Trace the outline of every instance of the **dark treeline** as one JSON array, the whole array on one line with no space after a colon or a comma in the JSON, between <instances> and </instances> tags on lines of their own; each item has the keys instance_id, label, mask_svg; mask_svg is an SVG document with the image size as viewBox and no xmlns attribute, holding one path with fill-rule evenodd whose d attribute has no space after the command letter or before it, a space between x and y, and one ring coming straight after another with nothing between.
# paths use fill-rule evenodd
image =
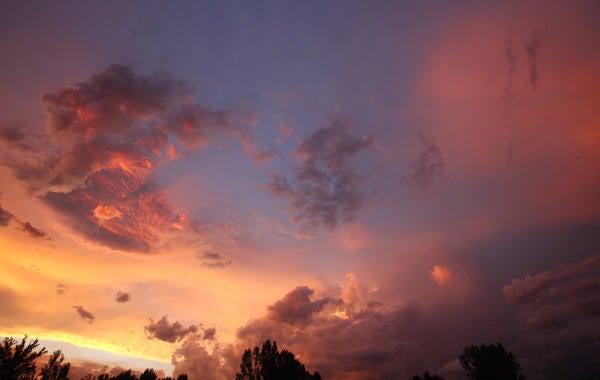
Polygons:
<instances>
[{"instance_id":1,"label":"dark treeline","mask_svg":"<svg viewBox=\"0 0 600 380\"><path fill-rule=\"evenodd\" d=\"M71 364L65 360L60 350L48 355L46 348L40 347L37 339L28 341L26 336L19 341L12 338L3 338L0 344L0 380L68 380ZM278 351L276 342L268 340L263 343L262 348L246 349L241 358L240 369L234 380L323 380L318 370L311 374L292 352L285 350ZM501 343L489 345L473 345L465 347L458 359L465 372L466 379L473 380L526 380L521 367L514 354L506 350ZM188 375L181 374L175 378L169 377L160 378L154 370L149 368L141 373L129 369L115 375L103 374L95 375L89 373L80 380L188 380ZM415 374L409 380L445 380L440 376L427 371L422 374ZM40 362L44 365L38 369Z\"/></svg>"}]
</instances>

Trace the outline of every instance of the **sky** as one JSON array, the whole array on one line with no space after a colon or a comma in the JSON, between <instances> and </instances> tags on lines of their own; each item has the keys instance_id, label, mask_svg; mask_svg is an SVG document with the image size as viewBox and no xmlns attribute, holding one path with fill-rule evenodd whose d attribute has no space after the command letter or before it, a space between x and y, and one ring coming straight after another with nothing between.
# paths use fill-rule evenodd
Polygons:
<instances>
[{"instance_id":1,"label":"sky","mask_svg":"<svg viewBox=\"0 0 600 380\"><path fill-rule=\"evenodd\" d=\"M600 4L595 1L460 1L449 2L265 1L1 2L0 7L0 230L0 336L36 336L48 349L61 349L72 364L73 377L122 368L155 368L167 375L185 373L194 379L233 379L244 350L270 338L328 379L405 378L428 369L450 380L464 377L457 358L466 345L500 343L515 354L529 379L600 377L600 56Z\"/></svg>"}]
</instances>

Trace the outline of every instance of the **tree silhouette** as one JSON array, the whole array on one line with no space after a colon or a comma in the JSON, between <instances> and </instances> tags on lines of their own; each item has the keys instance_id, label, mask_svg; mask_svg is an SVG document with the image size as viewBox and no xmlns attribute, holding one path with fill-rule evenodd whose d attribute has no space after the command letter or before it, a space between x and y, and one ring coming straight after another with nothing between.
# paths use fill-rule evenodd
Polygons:
<instances>
[{"instance_id":1,"label":"tree silhouette","mask_svg":"<svg viewBox=\"0 0 600 380\"><path fill-rule=\"evenodd\" d=\"M263 343L262 350L255 346L253 350L246 349L241 357L240 372L236 374L236 380L321 380L322 378L318 372L312 374L306 370L304 365L295 358L294 354L286 350L279 352L275 340L272 344L269 339Z\"/></svg>"},{"instance_id":2,"label":"tree silhouette","mask_svg":"<svg viewBox=\"0 0 600 380\"><path fill-rule=\"evenodd\" d=\"M52 354L48 360L47 364L42 368L41 373L41 380L68 380L68 375L70 368L70 363L64 363L64 356L59 349Z\"/></svg>"},{"instance_id":3,"label":"tree silhouette","mask_svg":"<svg viewBox=\"0 0 600 380\"><path fill-rule=\"evenodd\" d=\"M411 380L444 380L443 378L439 376L434 374L432 375L427 371L425 372L424 372L422 376L416 374L412 376Z\"/></svg>"},{"instance_id":4,"label":"tree silhouette","mask_svg":"<svg viewBox=\"0 0 600 380\"><path fill-rule=\"evenodd\" d=\"M499 343L495 345L473 345L465 347L462 355L459 356L460 363L467 372L468 378L472 380L525 380L525 376L522 374L520 365L513 354L509 352Z\"/></svg>"},{"instance_id":5,"label":"tree silhouette","mask_svg":"<svg viewBox=\"0 0 600 380\"><path fill-rule=\"evenodd\" d=\"M153 369L146 369L140 376L139 380L157 380L158 376L157 375Z\"/></svg>"},{"instance_id":6,"label":"tree silhouette","mask_svg":"<svg viewBox=\"0 0 600 380\"><path fill-rule=\"evenodd\" d=\"M36 360L48 351L43 347L38 350L39 343L37 339L27 342L27 335L19 343L13 338L5 337L0 344L0 379L7 380L22 380L31 379L35 376L36 370Z\"/></svg>"}]
</instances>

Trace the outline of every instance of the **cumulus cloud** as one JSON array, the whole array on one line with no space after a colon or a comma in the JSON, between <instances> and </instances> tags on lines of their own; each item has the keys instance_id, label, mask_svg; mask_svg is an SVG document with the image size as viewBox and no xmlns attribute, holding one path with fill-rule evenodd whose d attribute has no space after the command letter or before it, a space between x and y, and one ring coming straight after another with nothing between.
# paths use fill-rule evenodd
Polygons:
<instances>
[{"instance_id":1,"label":"cumulus cloud","mask_svg":"<svg viewBox=\"0 0 600 380\"><path fill-rule=\"evenodd\" d=\"M91 324L94 320L95 318L93 314L85 309L80 305L78 306L73 306L74 308L82 319L86 320Z\"/></svg>"},{"instance_id":2,"label":"cumulus cloud","mask_svg":"<svg viewBox=\"0 0 600 380\"><path fill-rule=\"evenodd\" d=\"M582 261L559 266L551 270L544 271L534 275L528 275L523 278L515 279L503 288L503 293L509 303L522 307L527 322L536 328L545 329L561 329L575 320L595 318L600 317L600 255L596 255Z\"/></svg>"},{"instance_id":3,"label":"cumulus cloud","mask_svg":"<svg viewBox=\"0 0 600 380\"><path fill-rule=\"evenodd\" d=\"M184 327L180 322L176 321L172 323L168 322L167 316L163 316L162 318L155 322L150 318L150 322L144 329L150 339L158 339L166 342L173 343L182 339L188 334L192 334L198 331L198 327L194 325Z\"/></svg>"},{"instance_id":4,"label":"cumulus cloud","mask_svg":"<svg viewBox=\"0 0 600 380\"><path fill-rule=\"evenodd\" d=\"M398 359L403 357L409 361L415 358L414 354L410 354L413 344L409 332L419 320L421 313L421 308L418 303L408 302L403 305L385 310L380 308L378 303L365 303L370 305L353 312L345 310L350 306L340 302L332 309L311 305L306 300L306 296L314 290L298 286L291 294L300 295L302 306L299 313L295 313L296 308L292 308L292 317L298 315L306 320L305 324L290 323L289 318L281 318L281 313L274 313L272 306L265 317L253 320L238 330L238 345L251 347L267 339L273 339L293 352L304 358L303 362L312 370L317 370L326 377L335 378L352 378L371 379L408 377L411 370ZM290 298L288 294L274 305L288 304Z\"/></svg>"},{"instance_id":5,"label":"cumulus cloud","mask_svg":"<svg viewBox=\"0 0 600 380\"><path fill-rule=\"evenodd\" d=\"M181 374L187 374L190 379L225 380L235 378L236 369L239 367L239 357L234 353L232 345L226 345L222 346L216 343L210 353L199 339L190 338L185 340L180 347L175 350L172 356L172 363L174 366L173 376L176 377Z\"/></svg>"},{"instance_id":6,"label":"cumulus cloud","mask_svg":"<svg viewBox=\"0 0 600 380\"><path fill-rule=\"evenodd\" d=\"M129 301L130 299L130 294L128 293L119 291L116 295L115 301L119 303L125 303Z\"/></svg>"},{"instance_id":7,"label":"cumulus cloud","mask_svg":"<svg viewBox=\"0 0 600 380\"><path fill-rule=\"evenodd\" d=\"M318 313L328 304L333 304L341 302L328 298L314 299L314 290L306 286L299 286L288 293L280 300L268 307L269 313L269 318L274 320L291 324L304 324L310 322L314 314Z\"/></svg>"},{"instance_id":8,"label":"cumulus cloud","mask_svg":"<svg viewBox=\"0 0 600 380\"><path fill-rule=\"evenodd\" d=\"M47 206L64 216L70 227L90 240L110 248L140 252L149 252L155 249L167 234L181 230L185 216L171 204L164 192L151 178L160 162L177 157L180 152L187 152L202 148L214 134L226 133L239 137L246 145L255 147L254 153L259 154L258 148L252 142L248 129L252 118L226 110L214 109L196 104L190 91L184 84L163 73L145 75L136 73L128 66L112 65L90 77L87 81L57 89L42 96L42 102L46 110L48 135L42 135L20 125L7 124L0 126L0 144L7 146L0 156L0 163L10 169L14 176L40 197ZM33 236L37 233L29 224L22 227Z\"/></svg>"},{"instance_id":9,"label":"cumulus cloud","mask_svg":"<svg viewBox=\"0 0 600 380\"><path fill-rule=\"evenodd\" d=\"M294 212L293 221L300 223L305 231L310 232L321 226L333 229L339 224L352 220L356 211L360 208L363 200L360 177L355 171L352 164L352 158L362 151L370 147L373 141L373 137L356 137L349 132L349 123L337 120L330 123L314 132L311 136L300 143L295 151L295 155L301 160L300 164L293 169L293 174L290 178L281 174L274 174L271 181L267 186L267 191L276 196L286 198L291 202L291 207Z\"/></svg>"},{"instance_id":10,"label":"cumulus cloud","mask_svg":"<svg viewBox=\"0 0 600 380\"><path fill-rule=\"evenodd\" d=\"M12 213L11 213L5 209L0 205L0 226L8 226L13 217Z\"/></svg>"}]
</instances>

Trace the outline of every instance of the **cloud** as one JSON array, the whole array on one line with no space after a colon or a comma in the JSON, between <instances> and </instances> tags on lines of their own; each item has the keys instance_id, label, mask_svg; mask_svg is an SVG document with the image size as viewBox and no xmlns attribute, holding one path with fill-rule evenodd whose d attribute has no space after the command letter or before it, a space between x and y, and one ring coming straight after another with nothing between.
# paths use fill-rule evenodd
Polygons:
<instances>
[{"instance_id":1,"label":"cloud","mask_svg":"<svg viewBox=\"0 0 600 380\"><path fill-rule=\"evenodd\" d=\"M214 328L209 328L204 330L203 336L202 339L205 340L214 340L216 335L216 328L212 327Z\"/></svg>"},{"instance_id":2,"label":"cloud","mask_svg":"<svg viewBox=\"0 0 600 380\"><path fill-rule=\"evenodd\" d=\"M541 48L541 39L537 31L533 31L531 36L531 40L525 44L524 48L530 61L530 83L534 89L537 85L538 79L538 66L537 61L539 49Z\"/></svg>"},{"instance_id":3,"label":"cloud","mask_svg":"<svg viewBox=\"0 0 600 380\"><path fill-rule=\"evenodd\" d=\"M27 233L30 237L37 238L47 237L46 233L33 226L30 222L23 221L10 212L5 209L0 205L0 227L4 227L8 226L11 221L15 221L21 228L22 231Z\"/></svg>"},{"instance_id":4,"label":"cloud","mask_svg":"<svg viewBox=\"0 0 600 380\"><path fill-rule=\"evenodd\" d=\"M527 322L534 327L541 329L560 329L565 327L576 320L600 317L600 254L579 262L559 266L551 270L544 271L534 275L528 275L523 278L515 279L503 288L503 293L509 303L522 307Z\"/></svg>"},{"instance_id":5,"label":"cloud","mask_svg":"<svg viewBox=\"0 0 600 380\"><path fill-rule=\"evenodd\" d=\"M431 139L420 133L419 135L419 139L422 146L422 150L418 157L409 164L409 173L407 178L410 183L423 187L430 186L439 175L443 172L444 164L439 146Z\"/></svg>"},{"instance_id":6,"label":"cloud","mask_svg":"<svg viewBox=\"0 0 600 380\"><path fill-rule=\"evenodd\" d=\"M313 315L319 312L328 304L334 304L342 302L327 298L324 298L312 300L314 294L314 290L306 286L299 286L288 293L280 300L268 307L269 313L269 318L281 322L292 324L306 324L312 319Z\"/></svg>"},{"instance_id":7,"label":"cloud","mask_svg":"<svg viewBox=\"0 0 600 380\"><path fill-rule=\"evenodd\" d=\"M214 269L217 268L223 268L231 264L231 260L226 258L221 255L217 253L211 252L206 252L197 255L197 258L202 261L202 267Z\"/></svg>"},{"instance_id":8,"label":"cloud","mask_svg":"<svg viewBox=\"0 0 600 380\"><path fill-rule=\"evenodd\" d=\"M128 293L123 292L119 291L116 295L115 301L119 303L125 303L129 301L130 299L130 294Z\"/></svg>"},{"instance_id":9,"label":"cloud","mask_svg":"<svg viewBox=\"0 0 600 380\"><path fill-rule=\"evenodd\" d=\"M304 324L290 323L290 318L283 318L270 307L265 317L253 320L238 330L238 340L237 345L241 347L258 345L267 339L275 340L282 346L298 355L310 370L317 370L326 378L351 378L372 379L409 377L411 370L403 361L415 360L414 343L409 333L421 317L421 308L418 303L409 302L395 308L381 309L379 303L364 303L371 305L352 312L350 305L341 302L332 308L311 305L306 296L314 290L304 287L298 287L273 305L290 304L290 293L301 300L292 304L301 304L299 313L294 306L290 315L294 318L303 318Z\"/></svg>"},{"instance_id":10,"label":"cloud","mask_svg":"<svg viewBox=\"0 0 600 380\"><path fill-rule=\"evenodd\" d=\"M172 205L162 189L152 179L155 171L163 162L204 147L215 134L229 134L241 139L248 146L254 146L248 130L254 118L227 110L214 109L195 103L190 89L165 73L146 75L136 73L129 66L111 65L83 82L57 89L42 96L42 102L46 110L48 135L43 135L22 126L2 125L0 143L8 147L0 156L0 163L5 166L49 207L64 217L68 226L88 239L109 248L145 253L156 250L165 237L181 229L185 216ZM39 147L23 155L25 145ZM33 230L27 226L27 231L35 235ZM24 146L17 146L14 142L22 142Z\"/></svg>"},{"instance_id":11,"label":"cloud","mask_svg":"<svg viewBox=\"0 0 600 380\"><path fill-rule=\"evenodd\" d=\"M232 345L226 345L222 346L217 343L210 352L202 345L199 339L188 338L184 341L181 346L176 349L172 356L172 364L174 365L173 378L181 374L187 374L190 379L221 380L225 380L235 378L236 369L238 368L237 357L234 353Z\"/></svg>"},{"instance_id":12,"label":"cloud","mask_svg":"<svg viewBox=\"0 0 600 380\"><path fill-rule=\"evenodd\" d=\"M5 227L3 226L8 226L13 217L12 213L9 212L0 205L0 226Z\"/></svg>"},{"instance_id":13,"label":"cloud","mask_svg":"<svg viewBox=\"0 0 600 380\"><path fill-rule=\"evenodd\" d=\"M65 294L68 289L68 286L64 285L66 284L58 283L56 289L56 293L57 295L61 295Z\"/></svg>"},{"instance_id":14,"label":"cloud","mask_svg":"<svg viewBox=\"0 0 600 380\"><path fill-rule=\"evenodd\" d=\"M166 316L164 316L156 322L150 319L150 324L144 327L144 331L147 333L149 338L151 339L155 338L166 342L173 343L182 339L187 335L198 331L198 327L194 325L184 327L180 322L176 321L170 324Z\"/></svg>"},{"instance_id":15,"label":"cloud","mask_svg":"<svg viewBox=\"0 0 600 380\"><path fill-rule=\"evenodd\" d=\"M448 268L444 266L440 265L435 265L430 272L430 276L433 281L439 285L444 285L448 283L453 278L454 272Z\"/></svg>"},{"instance_id":16,"label":"cloud","mask_svg":"<svg viewBox=\"0 0 600 380\"><path fill-rule=\"evenodd\" d=\"M78 306L73 306L81 318L86 320L91 324L94 320L95 318L93 314L85 309L80 305Z\"/></svg>"},{"instance_id":17,"label":"cloud","mask_svg":"<svg viewBox=\"0 0 600 380\"><path fill-rule=\"evenodd\" d=\"M300 164L293 169L293 176L289 178L281 174L274 174L271 181L266 188L274 196L286 198L291 202L291 207L294 212L293 221L299 223L307 233L323 226L333 230L338 224L352 220L356 211L362 206L363 196L360 186L361 179L354 169L352 163L352 158L362 151L370 147L373 141L373 137L355 137L349 131L349 126L347 122L338 120L330 123L314 132L311 136L300 143L295 151L295 155L301 160Z\"/></svg>"},{"instance_id":18,"label":"cloud","mask_svg":"<svg viewBox=\"0 0 600 380\"><path fill-rule=\"evenodd\" d=\"M34 227L28 222L23 222L22 224L21 222L22 230L28 233L31 237L38 238L45 237L46 233Z\"/></svg>"}]
</instances>

